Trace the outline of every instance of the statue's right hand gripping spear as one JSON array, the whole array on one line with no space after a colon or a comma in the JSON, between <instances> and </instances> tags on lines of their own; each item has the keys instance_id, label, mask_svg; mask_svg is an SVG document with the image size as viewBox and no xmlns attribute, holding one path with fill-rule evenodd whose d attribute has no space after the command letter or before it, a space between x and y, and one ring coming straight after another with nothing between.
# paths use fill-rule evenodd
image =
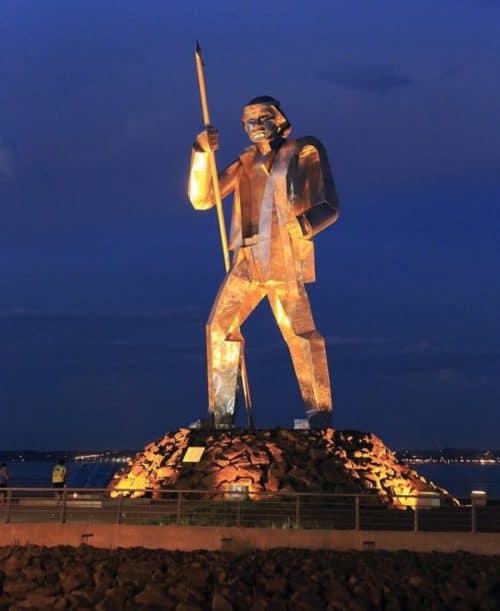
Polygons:
<instances>
[{"instance_id":1,"label":"statue's right hand gripping spear","mask_svg":"<svg viewBox=\"0 0 500 611\"><path fill-rule=\"evenodd\" d=\"M230 262L227 236L222 203L219 185L218 175L214 150L210 149L208 153L209 164L216 207L221 241L226 272L228 272L230 267ZM207 99L206 88L203 67L204 66L201 55L201 50L198 40L196 44L195 56L202 110L204 124L207 131L212 128L210 121ZM242 350L240 362L240 373L249 426L254 427L251 401L245 357Z\"/></svg>"}]
</instances>

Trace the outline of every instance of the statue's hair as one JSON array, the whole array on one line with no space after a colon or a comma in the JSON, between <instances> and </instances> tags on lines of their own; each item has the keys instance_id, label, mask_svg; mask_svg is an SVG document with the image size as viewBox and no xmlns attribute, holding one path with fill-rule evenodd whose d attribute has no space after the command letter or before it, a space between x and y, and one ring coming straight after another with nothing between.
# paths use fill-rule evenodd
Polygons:
<instances>
[{"instance_id":1,"label":"statue's hair","mask_svg":"<svg viewBox=\"0 0 500 611\"><path fill-rule=\"evenodd\" d=\"M270 105L277 106L275 107L280 108L280 104L279 100L276 99L271 96L263 95L264 96L259 96L251 99L246 105L247 106L253 105L255 104L266 103Z\"/></svg>"}]
</instances>

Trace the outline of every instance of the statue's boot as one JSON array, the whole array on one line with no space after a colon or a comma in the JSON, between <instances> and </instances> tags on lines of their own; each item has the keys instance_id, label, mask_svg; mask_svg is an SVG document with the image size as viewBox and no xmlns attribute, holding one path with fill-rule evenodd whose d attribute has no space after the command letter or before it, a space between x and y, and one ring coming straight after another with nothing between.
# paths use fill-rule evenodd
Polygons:
<instances>
[{"instance_id":1,"label":"statue's boot","mask_svg":"<svg viewBox=\"0 0 500 611\"><path fill-rule=\"evenodd\" d=\"M332 427L332 410L308 410L306 413L310 429L321 429L328 428Z\"/></svg>"}]
</instances>

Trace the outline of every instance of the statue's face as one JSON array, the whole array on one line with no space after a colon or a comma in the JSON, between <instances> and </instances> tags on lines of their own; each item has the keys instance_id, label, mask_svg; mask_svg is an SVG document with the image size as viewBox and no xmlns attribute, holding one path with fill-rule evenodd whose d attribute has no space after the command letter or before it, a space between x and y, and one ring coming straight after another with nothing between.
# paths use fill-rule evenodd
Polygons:
<instances>
[{"instance_id":1,"label":"statue's face","mask_svg":"<svg viewBox=\"0 0 500 611\"><path fill-rule=\"evenodd\" d=\"M255 104L244 108L242 120L246 132L250 140L255 143L274 140L278 134L275 112L272 106L264 104Z\"/></svg>"}]
</instances>

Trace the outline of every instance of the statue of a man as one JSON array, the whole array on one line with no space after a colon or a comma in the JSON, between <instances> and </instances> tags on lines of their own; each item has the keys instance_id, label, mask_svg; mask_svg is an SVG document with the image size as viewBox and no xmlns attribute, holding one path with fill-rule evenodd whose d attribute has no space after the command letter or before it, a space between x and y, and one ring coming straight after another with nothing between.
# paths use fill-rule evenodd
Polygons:
<instances>
[{"instance_id":1,"label":"statue of a man","mask_svg":"<svg viewBox=\"0 0 500 611\"><path fill-rule=\"evenodd\" d=\"M262 299L267 296L277 323L288 346L311 428L331 427L332 402L325 343L315 326L305 285L315 281L313 237L338 219L339 203L325 150L319 141L311 137L288 140L291 126L278 101L270 96L260 96L251 100L243 109L242 125L253 144L219 175L221 198L235 193L229 246L234 252L231 266L221 285L207 324L207 341L209 416L216 427L228 427L233 425L238 374L243 345L240 327ZM219 147L217 130L209 129L199 134L193 147L188 192L193 206L198 210L207 210L215 205L208 155Z\"/></svg>"}]
</instances>

